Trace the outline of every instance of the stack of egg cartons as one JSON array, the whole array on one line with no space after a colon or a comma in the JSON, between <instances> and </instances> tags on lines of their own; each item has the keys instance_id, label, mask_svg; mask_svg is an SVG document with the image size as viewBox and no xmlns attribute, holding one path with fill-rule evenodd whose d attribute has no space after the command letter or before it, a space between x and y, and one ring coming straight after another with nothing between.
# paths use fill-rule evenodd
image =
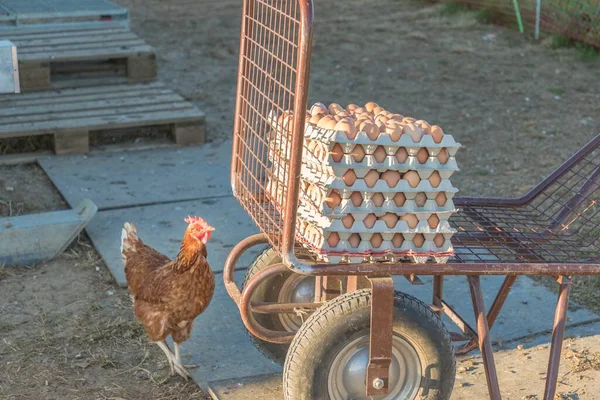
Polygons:
<instances>
[{"instance_id":1,"label":"stack of egg cartons","mask_svg":"<svg viewBox=\"0 0 600 400\"><path fill-rule=\"evenodd\" d=\"M431 126L427 122L388 112L374 103L367 103L363 108L351 104L345 109L335 103L327 107L317 102L307 113L297 228L297 238L322 261L331 262L400 261L425 262L431 259L436 262L444 262L454 252L450 240L454 232L447 221L455 211L452 198L456 192L449 179L458 168L454 157L460 145L437 126ZM283 205L282 189L286 183L285 169L278 163L281 157L271 157L271 176L266 191ZM291 118L289 114L269 116L274 132L284 133ZM286 134L275 134L271 138L270 156L278 149L289 148Z\"/></svg>"}]
</instances>

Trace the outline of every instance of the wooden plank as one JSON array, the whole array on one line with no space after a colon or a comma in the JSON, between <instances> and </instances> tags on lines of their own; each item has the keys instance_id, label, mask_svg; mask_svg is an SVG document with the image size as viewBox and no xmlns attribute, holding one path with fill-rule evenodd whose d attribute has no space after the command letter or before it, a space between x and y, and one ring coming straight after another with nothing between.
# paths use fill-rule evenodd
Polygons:
<instances>
[{"instance_id":1,"label":"wooden plank","mask_svg":"<svg viewBox=\"0 0 600 400\"><path fill-rule=\"evenodd\" d=\"M118 93L122 95L133 94L145 95L150 92L155 93L173 92L168 89L160 82L152 82L146 83L127 85L114 85L103 87L91 87L73 88L57 91L35 92L21 94L17 96L11 95L0 95L0 107L7 104L16 105L20 104L27 105L36 100L43 99L49 100L49 102L62 101L69 99L77 100L84 96L92 95L103 96L113 93Z\"/></svg>"},{"instance_id":2,"label":"wooden plank","mask_svg":"<svg viewBox=\"0 0 600 400\"><path fill-rule=\"evenodd\" d=\"M171 128L176 142L179 145L184 146L196 144L203 144L205 140L205 125L204 121L200 121L193 123L179 123L173 124Z\"/></svg>"},{"instance_id":3,"label":"wooden plank","mask_svg":"<svg viewBox=\"0 0 600 400\"><path fill-rule=\"evenodd\" d=\"M102 30L108 30L112 29L116 30L125 29L122 22L112 21L102 21L101 23L91 22L73 22L68 24L52 25L40 25L36 24L26 25L18 27L4 27L0 29L2 36L8 35L19 36L37 34L43 34L55 32L69 32L88 31L93 29Z\"/></svg>"},{"instance_id":4,"label":"wooden plank","mask_svg":"<svg viewBox=\"0 0 600 400\"><path fill-rule=\"evenodd\" d=\"M54 134L54 148L55 154L60 155L83 153L87 153L89 150L89 135L87 131L72 131L70 132L58 132Z\"/></svg>"},{"instance_id":5,"label":"wooden plank","mask_svg":"<svg viewBox=\"0 0 600 400\"><path fill-rule=\"evenodd\" d=\"M146 45L146 43L140 38L135 35L132 37L126 37L116 40L108 37L104 38L101 36L95 36L80 38L85 40L64 40L66 39L55 40L56 43L36 44L29 45L25 44L18 47L21 53L25 54L50 52L55 50L68 51L74 51L98 48L107 48L127 46L135 46Z\"/></svg>"},{"instance_id":6,"label":"wooden plank","mask_svg":"<svg viewBox=\"0 0 600 400\"><path fill-rule=\"evenodd\" d=\"M95 26L90 27L81 27L78 29L65 29L54 27L53 28L39 31L27 28L23 28L13 32L7 31L9 30L0 29L0 34L4 37L10 38L11 41L18 42L24 40L31 40L47 38L50 39L65 38L77 36L82 36L114 34L118 34L124 32L131 32L126 28L122 26L111 28L106 28Z\"/></svg>"},{"instance_id":7,"label":"wooden plank","mask_svg":"<svg viewBox=\"0 0 600 400\"><path fill-rule=\"evenodd\" d=\"M62 118L66 115L71 115L75 113L99 111L106 109L111 109L115 111L127 111L129 107L147 105L163 104L164 105L191 104L186 102L178 95L172 92L159 95L147 97L134 96L123 98L122 96L111 99L100 99L96 98L90 101L78 101L66 103L61 102L57 103L23 107L12 107L0 108L0 125L7 124L22 120L34 120L37 118Z\"/></svg>"},{"instance_id":8,"label":"wooden plank","mask_svg":"<svg viewBox=\"0 0 600 400\"><path fill-rule=\"evenodd\" d=\"M21 48L24 49L39 47L46 47L69 44L86 43L100 42L117 43L121 41L136 39L141 40L137 35L130 31L125 30L115 33L103 32L82 34L75 36L72 33L61 35L61 37L47 37L51 35L46 35L42 37L28 38L23 38L16 40L11 39L11 41Z\"/></svg>"},{"instance_id":9,"label":"wooden plank","mask_svg":"<svg viewBox=\"0 0 600 400\"><path fill-rule=\"evenodd\" d=\"M23 54L19 53L19 59L26 61L62 61L95 60L113 58L119 58L127 56L131 54L140 53L146 53L153 52L152 46L146 45L141 45L139 46L130 46L122 48L112 47L114 48L99 48L83 50L74 50L64 51L53 55L45 53L27 53Z\"/></svg>"},{"instance_id":10,"label":"wooden plank","mask_svg":"<svg viewBox=\"0 0 600 400\"><path fill-rule=\"evenodd\" d=\"M74 118L67 120L62 120L38 122L24 123L2 126L0 133L0 138L4 138L35 135L50 133L57 130L65 131L86 129L90 131L104 129L112 129L156 125L170 125L174 123L178 123L200 121L204 120L204 113L198 109L194 108L171 111L163 111L148 113L126 113L109 117L96 117Z\"/></svg>"}]
</instances>

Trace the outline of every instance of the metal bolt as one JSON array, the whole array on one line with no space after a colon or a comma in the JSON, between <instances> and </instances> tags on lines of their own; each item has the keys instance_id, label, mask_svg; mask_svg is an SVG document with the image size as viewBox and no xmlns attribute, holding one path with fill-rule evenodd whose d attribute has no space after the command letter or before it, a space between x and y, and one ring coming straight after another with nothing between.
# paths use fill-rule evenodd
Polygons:
<instances>
[{"instance_id":1,"label":"metal bolt","mask_svg":"<svg viewBox=\"0 0 600 400\"><path fill-rule=\"evenodd\" d=\"M384 386L384 380L380 378L375 378L372 384L375 389L382 389Z\"/></svg>"}]
</instances>

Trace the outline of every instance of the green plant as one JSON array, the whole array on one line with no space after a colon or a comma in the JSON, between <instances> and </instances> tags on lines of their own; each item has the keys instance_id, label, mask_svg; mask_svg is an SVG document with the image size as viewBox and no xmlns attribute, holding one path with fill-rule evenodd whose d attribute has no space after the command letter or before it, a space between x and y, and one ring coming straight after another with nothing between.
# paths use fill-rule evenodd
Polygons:
<instances>
[{"instance_id":1,"label":"green plant","mask_svg":"<svg viewBox=\"0 0 600 400\"><path fill-rule=\"evenodd\" d=\"M493 11L492 9L486 8L480 8L482 9L478 9L475 15L476 20L481 23L488 24L496 22L498 18L497 12Z\"/></svg>"},{"instance_id":2,"label":"green plant","mask_svg":"<svg viewBox=\"0 0 600 400\"><path fill-rule=\"evenodd\" d=\"M576 42L575 47L579 54L580 59L587 62L592 61L597 61L600 57L600 52L594 47L586 43L580 42Z\"/></svg>"},{"instance_id":3,"label":"green plant","mask_svg":"<svg viewBox=\"0 0 600 400\"><path fill-rule=\"evenodd\" d=\"M571 39L567 36L564 34L553 34L552 37L551 44L551 48L554 49L566 48L571 47L572 43Z\"/></svg>"},{"instance_id":4,"label":"green plant","mask_svg":"<svg viewBox=\"0 0 600 400\"><path fill-rule=\"evenodd\" d=\"M447 1L448 2L443 2L442 9L442 14L447 15L455 15L457 14L471 12L472 10L470 7L464 4Z\"/></svg>"}]
</instances>

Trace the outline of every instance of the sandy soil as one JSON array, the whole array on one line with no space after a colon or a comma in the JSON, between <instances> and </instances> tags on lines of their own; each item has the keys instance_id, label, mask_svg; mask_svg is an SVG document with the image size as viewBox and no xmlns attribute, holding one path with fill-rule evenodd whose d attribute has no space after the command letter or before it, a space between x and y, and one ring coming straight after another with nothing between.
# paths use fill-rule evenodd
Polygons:
<instances>
[{"instance_id":1,"label":"sandy soil","mask_svg":"<svg viewBox=\"0 0 600 400\"><path fill-rule=\"evenodd\" d=\"M479 24L471 14L444 15L441 6L427 6L417 2L390 0L350 0L339 2L316 0L314 48L309 95L311 101L357 103L373 100L390 110L425 119L440 125L464 145L457 157L462 171L452 179L464 194L488 195L493 194L511 195L525 191L600 131L600 92L597 81L598 63L582 63L574 50L551 50L548 46L531 42L517 33L500 27ZM213 140L231 136L236 81L241 1L173 0L116 0L132 9L132 28L158 51L159 77L207 112L208 137Z\"/></svg>"}]
</instances>

